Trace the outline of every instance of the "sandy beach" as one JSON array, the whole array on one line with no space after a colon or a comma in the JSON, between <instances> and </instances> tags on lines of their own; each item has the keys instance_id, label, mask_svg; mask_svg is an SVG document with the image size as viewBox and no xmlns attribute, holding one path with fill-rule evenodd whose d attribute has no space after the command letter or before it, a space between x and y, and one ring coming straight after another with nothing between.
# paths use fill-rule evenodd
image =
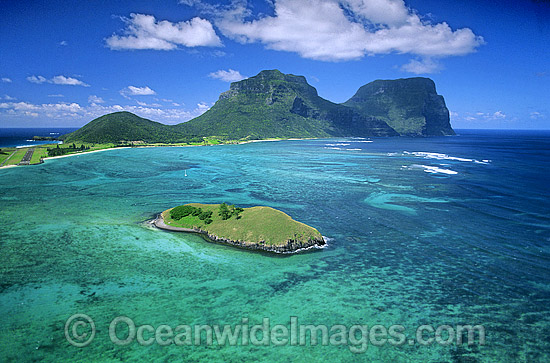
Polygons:
<instances>
[{"instance_id":1,"label":"sandy beach","mask_svg":"<svg viewBox=\"0 0 550 363\"><path fill-rule=\"evenodd\" d=\"M94 153L111 150L123 149L127 149L132 147L118 147L116 148L109 148L97 150L90 151L78 153L63 155L51 157L46 157L42 159L44 160L49 160L63 158L67 157L76 156Z\"/></svg>"},{"instance_id":2,"label":"sandy beach","mask_svg":"<svg viewBox=\"0 0 550 363\"><path fill-rule=\"evenodd\" d=\"M42 158L44 161L75 156L105 151L112 150L122 149L137 148L143 148L166 147L181 147L204 146L214 146L212 145L157 145L159 146L151 145L142 145L144 146L124 147L118 147L89 151L82 152L64 155L50 157L46 157ZM294 138L290 139L275 139L253 140L246 141L235 143L238 144L244 144L262 142L271 142L289 140L306 140L311 138ZM1 166L0 169L18 166L18 165ZM223 144L216 144L219 145L232 145L230 144Z\"/></svg>"}]
</instances>

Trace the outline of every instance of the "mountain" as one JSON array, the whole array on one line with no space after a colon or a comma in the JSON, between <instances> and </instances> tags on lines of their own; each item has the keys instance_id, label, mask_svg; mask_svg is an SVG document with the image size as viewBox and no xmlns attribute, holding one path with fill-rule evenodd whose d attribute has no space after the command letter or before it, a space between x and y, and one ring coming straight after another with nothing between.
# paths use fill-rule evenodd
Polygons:
<instances>
[{"instance_id":1,"label":"mountain","mask_svg":"<svg viewBox=\"0 0 550 363\"><path fill-rule=\"evenodd\" d=\"M414 78L391 80L377 80L359 88L355 95L347 101L343 105L353 108L365 116L376 117L384 121L401 135L410 136L431 136L456 135L450 124L449 114L443 96L437 94L434 82L428 78L418 77Z\"/></svg>"},{"instance_id":2,"label":"mountain","mask_svg":"<svg viewBox=\"0 0 550 363\"><path fill-rule=\"evenodd\" d=\"M258 139L280 137L284 138L295 137L369 136L394 136L399 135L383 121L377 118L363 115L351 108L333 103L318 96L316 89L308 84L305 77L282 73L277 70L266 70L253 77L231 84L229 91L223 93L213 107L202 115L188 122L177 125L178 129L190 134L216 136L228 139Z\"/></svg>"},{"instance_id":3,"label":"mountain","mask_svg":"<svg viewBox=\"0 0 550 363\"><path fill-rule=\"evenodd\" d=\"M185 140L189 137L174 128L176 127L166 125L143 118L129 112L115 112L95 119L74 132L60 137L65 142L74 142L78 141L92 143L117 143L123 140L130 141L134 141L141 140L149 143L160 142L180 142Z\"/></svg>"},{"instance_id":4,"label":"mountain","mask_svg":"<svg viewBox=\"0 0 550 363\"><path fill-rule=\"evenodd\" d=\"M142 141L149 143L201 142L203 137L211 137L223 140L244 140L274 138L292 138L396 136L402 135L413 136L454 135L449 120L449 112L442 97L436 93L434 82L427 78L415 78L392 80L377 80L361 87L352 98L342 104L337 104L321 98L314 87L308 84L303 76L284 74L277 70L264 70L255 76L238 82L231 83L229 90L221 94L218 101L201 116L181 124L170 126L142 118L128 112L117 112L99 117L73 133L60 137L66 142L115 143L122 141Z\"/></svg>"}]
</instances>

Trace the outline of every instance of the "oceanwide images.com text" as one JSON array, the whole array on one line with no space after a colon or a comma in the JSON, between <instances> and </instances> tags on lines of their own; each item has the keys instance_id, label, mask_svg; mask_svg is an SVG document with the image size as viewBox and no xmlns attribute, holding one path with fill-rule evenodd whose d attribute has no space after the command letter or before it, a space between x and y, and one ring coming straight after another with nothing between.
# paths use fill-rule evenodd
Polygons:
<instances>
[{"instance_id":1,"label":"oceanwide images.com text","mask_svg":"<svg viewBox=\"0 0 550 363\"><path fill-rule=\"evenodd\" d=\"M485 329L483 325L438 325L423 325L416 328L412 336L408 336L405 327L397 324L389 326L356 324L350 326L346 325L300 324L297 316L290 317L290 323L271 325L270 318L263 318L261 324L252 324L248 318L242 318L240 324L210 325L180 325L174 326L163 324L156 326L148 324L138 325L128 316L117 316L110 322L108 330L109 338L112 343L119 346L134 344L145 346L156 344L163 346L173 345L180 346L242 345L267 346L304 346L329 345L336 346L345 345L352 353L364 353L369 345L378 346L390 345L397 346L418 344L424 346L436 344L441 345L485 345ZM96 327L92 318L85 314L74 314L66 321L64 333L67 340L73 346L82 348L91 344L96 335Z\"/></svg>"}]
</instances>

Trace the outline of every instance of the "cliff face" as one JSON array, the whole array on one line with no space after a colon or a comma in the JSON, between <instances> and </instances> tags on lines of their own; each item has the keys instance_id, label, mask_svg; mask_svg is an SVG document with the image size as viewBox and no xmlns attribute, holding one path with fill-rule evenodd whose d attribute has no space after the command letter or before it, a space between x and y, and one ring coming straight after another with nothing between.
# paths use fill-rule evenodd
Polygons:
<instances>
[{"instance_id":1,"label":"cliff face","mask_svg":"<svg viewBox=\"0 0 550 363\"><path fill-rule=\"evenodd\" d=\"M361 87L354 96L343 104L354 109L364 115L378 118L383 120L401 135L408 136L431 136L456 135L450 124L449 112L442 96L437 94L434 82L428 78L413 78L393 80L377 80Z\"/></svg>"},{"instance_id":2,"label":"cliff face","mask_svg":"<svg viewBox=\"0 0 550 363\"><path fill-rule=\"evenodd\" d=\"M351 108L333 103L318 96L316 89L307 83L305 77L281 73L277 70L261 71L257 76L230 84L230 89L222 94L214 106L204 114L188 122L180 125L181 129L194 134L224 136L231 139L249 138L292 137L369 136L394 136L398 134L383 121L373 117L363 115Z\"/></svg>"},{"instance_id":3,"label":"cliff face","mask_svg":"<svg viewBox=\"0 0 550 363\"><path fill-rule=\"evenodd\" d=\"M449 113L442 96L437 94L434 82L427 78L413 78L393 80L378 80L362 86L352 98L342 104L336 104L320 97L316 89L307 83L305 77L282 73L277 70L266 70L253 77L232 83L229 90L221 94L214 106L202 115L190 121L172 127L141 118L128 112L119 112L97 118L78 130L61 138L68 142L116 143L122 140L154 142L189 142L202 137L214 137L224 140L236 140L280 138L358 137L383 136L438 136L455 134L450 124Z\"/></svg>"}]
</instances>

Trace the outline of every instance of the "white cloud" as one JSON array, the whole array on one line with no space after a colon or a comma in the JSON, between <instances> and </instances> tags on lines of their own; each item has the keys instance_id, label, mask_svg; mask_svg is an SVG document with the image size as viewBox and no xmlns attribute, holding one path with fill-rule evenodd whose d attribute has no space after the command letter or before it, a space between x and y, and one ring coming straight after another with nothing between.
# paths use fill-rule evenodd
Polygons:
<instances>
[{"instance_id":1,"label":"white cloud","mask_svg":"<svg viewBox=\"0 0 550 363\"><path fill-rule=\"evenodd\" d=\"M70 77L66 77L62 75L58 75L60 76L56 76L51 79L51 83L61 85L78 85L86 87L89 87L89 85L75 78Z\"/></svg>"},{"instance_id":2,"label":"white cloud","mask_svg":"<svg viewBox=\"0 0 550 363\"><path fill-rule=\"evenodd\" d=\"M164 50L171 50L176 49L180 46L190 47L203 46L221 46L222 44L211 23L207 20L196 17L188 21L173 23L167 20L157 21L154 16L142 14L131 14L129 18L123 18L127 26L122 35L118 35L114 34L110 37L106 39L106 43L109 48L113 50L143 49Z\"/></svg>"},{"instance_id":3,"label":"white cloud","mask_svg":"<svg viewBox=\"0 0 550 363\"><path fill-rule=\"evenodd\" d=\"M149 104L145 102L141 102L136 100L136 103L141 106L148 107L162 107L162 105L158 103L153 103Z\"/></svg>"},{"instance_id":4,"label":"white cloud","mask_svg":"<svg viewBox=\"0 0 550 363\"><path fill-rule=\"evenodd\" d=\"M45 77L41 76L34 76L34 75L26 78L29 82L39 84L47 82L47 80Z\"/></svg>"},{"instance_id":5,"label":"white cloud","mask_svg":"<svg viewBox=\"0 0 550 363\"><path fill-rule=\"evenodd\" d=\"M37 76L33 75L26 78L29 82L39 84L45 83L49 83L59 85L71 85L76 86L76 85L85 87L89 87L90 85L83 82L77 79L72 77L68 77L61 75L56 76L50 79L46 79L45 77L41 76Z\"/></svg>"},{"instance_id":6,"label":"white cloud","mask_svg":"<svg viewBox=\"0 0 550 363\"><path fill-rule=\"evenodd\" d=\"M60 42L59 45L62 46L67 46L68 44L68 42L64 40Z\"/></svg>"},{"instance_id":7,"label":"white cloud","mask_svg":"<svg viewBox=\"0 0 550 363\"><path fill-rule=\"evenodd\" d=\"M202 114L210 107L205 103L200 103L192 110L187 110L180 108L168 108L145 106L121 105L116 104L108 106L103 104L93 103L86 106L82 106L77 103L68 103L62 102L58 103L34 104L27 102L0 102L0 115L6 120L10 120L15 126L19 122L38 117L50 120L63 122L68 125L82 125L98 117L109 113L123 111L128 111L152 120L168 124L175 124L187 121Z\"/></svg>"},{"instance_id":8,"label":"white cloud","mask_svg":"<svg viewBox=\"0 0 550 363\"><path fill-rule=\"evenodd\" d=\"M200 111L201 114L207 111L211 106L205 103L206 102L202 102L198 104L197 105L197 110Z\"/></svg>"},{"instance_id":9,"label":"white cloud","mask_svg":"<svg viewBox=\"0 0 550 363\"><path fill-rule=\"evenodd\" d=\"M95 104L100 104L105 102L101 97L94 95L90 95L88 98L88 103Z\"/></svg>"},{"instance_id":10,"label":"white cloud","mask_svg":"<svg viewBox=\"0 0 550 363\"><path fill-rule=\"evenodd\" d=\"M264 16L252 21L245 20L251 11L239 4L231 10L220 6L221 13L216 23L224 35L242 43L262 42L269 49L298 53L303 58L326 61L342 61L359 59L367 55L395 53L415 55L425 59L440 57L464 55L474 52L484 42L482 37L476 35L468 28L454 30L445 22L435 24L420 17L415 11L408 8L402 0L274 0L274 16ZM429 65L426 60L420 65L417 60L404 67L417 72L422 65L423 70L429 70Z\"/></svg>"},{"instance_id":11,"label":"white cloud","mask_svg":"<svg viewBox=\"0 0 550 363\"><path fill-rule=\"evenodd\" d=\"M12 101L17 99L14 97L8 96L10 95L5 94L4 96L0 97L0 99L1 99Z\"/></svg>"},{"instance_id":12,"label":"white cloud","mask_svg":"<svg viewBox=\"0 0 550 363\"><path fill-rule=\"evenodd\" d=\"M434 73L438 72L441 68L440 63L430 58L426 58L421 60L412 59L406 64L401 67L401 70L411 73L418 74L425 74Z\"/></svg>"},{"instance_id":13,"label":"white cloud","mask_svg":"<svg viewBox=\"0 0 550 363\"><path fill-rule=\"evenodd\" d=\"M12 80L11 79L6 77L2 77L1 80L3 83L12 83Z\"/></svg>"},{"instance_id":14,"label":"white cloud","mask_svg":"<svg viewBox=\"0 0 550 363\"><path fill-rule=\"evenodd\" d=\"M231 69L227 70L219 70L215 72L209 73L208 77L221 80L225 82L234 82L239 81L245 78L244 76L239 73L241 72Z\"/></svg>"},{"instance_id":15,"label":"white cloud","mask_svg":"<svg viewBox=\"0 0 550 363\"><path fill-rule=\"evenodd\" d=\"M509 121L510 119L507 114L500 110L493 112L474 112L476 113L467 112L459 118L468 121L476 121L480 122L495 121ZM458 118L458 114L456 114L456 118Z\"/></svg>"},{"instance_id":16,"label":"white cloud","mask_svg":"<svg viewBox=\"0 0 550 363\"><path fill-rule=\"evenodd\" d=\"M488 118L495 119L503 119L507 117L507 115L501 111L497 111L490 115L489 114Z\"/></svg>"},{"instance_id":17,"label":"white cloud","mask_svg":"<svg viewBox=\"0 0 550 363\"><path fill-rule=\"evenodd\" d=\"M123 96L127 97L128 96L139 96L150 95L154 95L157 93L156 92L147 86L143 87L141 87L129 86L119 91L119 93Z\"/></svg>"},{"instance_id":18,"label":"white cloud","mask_svg":"<svg viewBox=\"0 0 550 363\"><path fill-rule=\"evenodd\" d=\"M535 111L530 113L530 118L533 119L540 119L545 118L545 116L544 114L540 112Z\"/></svg>"},{"instance_id":19,"label":"white cloud","mask_svg":"<svg viewBox=\"0 0 550 363\"><path fill-rule=\"evenodd\" d=\"M62 94L49 94L48 97L57 98L61 98L65 96Z\"/></svg>"}]
</instances>

